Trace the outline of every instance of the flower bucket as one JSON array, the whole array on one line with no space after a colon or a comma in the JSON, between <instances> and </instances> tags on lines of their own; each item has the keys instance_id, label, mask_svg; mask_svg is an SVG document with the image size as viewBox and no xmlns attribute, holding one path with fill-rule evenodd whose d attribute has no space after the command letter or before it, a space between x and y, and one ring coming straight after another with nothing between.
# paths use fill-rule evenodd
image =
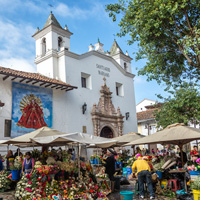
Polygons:
<instances>
[{"instance_id":1,"label":"flower bucket","mask_svg":"<svg viewBox=\"0 0 200 200\"><path fill-rule=\"evenodd\" d=\"M194 200L199 200L200 198L200 190L193 190L193 194Z\"/></svg>"},{"instance_id":2,"label":"flower bucket","mask_svg":"<svg viewBox=\"0 0 200 200\"><path fill-rule=\"evenodd\" d=\"M200 175L200 171L189 171L190 175Z\"/></svg>"},{"instance_id":3,"label":"flower bucket","mask_svg":"<svg viewBox=\"0 0 200 200\"><path fill-rule=\"evenodd\" d=\"M162 172L160 171L156 171L156 175L157 174L159 179L162 179Z\"/></svg>"},{"instance_id":4,"label":"flower bucket","mask_svg":"<svg viewBox=\"0 0 200 200\"><path fill-rule=\"evenodd\" d=\"M94 159L90 159L91 164L94 164Z\"/></svg>"},{"instance_id":5,"label":"flower bucket","mask_svg":"<svg viewBox=\"0 0 200 200\"><path fill-rule=\"evenodd\" d=\"M94 164L98 164L98 159L94 159Z\"/></svg>"},{"instance_id":6,"label":"flower bucket","mask_svg":"<svg viewBox=\"0 0 200 200\"><path fill-rule=\"evenodd\" d=\"M12 176L12 180L19 180L20 178L20 170L11 170Z\"/></svg>"},{"instance_id":7,"label":"flower bucket","mask_svg":"<svg viewBox=\"0 0 200 200\"><path fill-rule=\"evenodd\" d=\"M131 191L121 191L120 194L120 200L133 200L133 192Z\"/></svg>"}]
</instances>

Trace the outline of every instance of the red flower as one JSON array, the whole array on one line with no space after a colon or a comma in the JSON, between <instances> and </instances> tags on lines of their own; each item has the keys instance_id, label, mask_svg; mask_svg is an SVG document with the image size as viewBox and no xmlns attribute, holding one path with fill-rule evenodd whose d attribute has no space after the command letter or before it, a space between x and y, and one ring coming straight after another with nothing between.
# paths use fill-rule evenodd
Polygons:
<instances>
[{"instance_id":1,"label":"red flower","mask_svg":"<svg viewBox=\"0 0 200 200\"><path fill-rule=\"evenodd\" d=\"M27 174L27 178L30 180L31 177L30 174Z\"/></svg>"}]
</instances>

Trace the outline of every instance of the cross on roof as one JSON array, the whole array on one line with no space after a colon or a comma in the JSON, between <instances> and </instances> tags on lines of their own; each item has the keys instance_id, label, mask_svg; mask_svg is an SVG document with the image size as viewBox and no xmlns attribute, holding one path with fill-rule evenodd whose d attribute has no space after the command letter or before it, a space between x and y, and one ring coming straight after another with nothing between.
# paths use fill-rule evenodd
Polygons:
<instances>
[{"instance_id":1,"label":"cross on roof","mask_svg":"<svg viewBox=\"0 0 200 200\"><path fill-rule=\"evenodd\" d=\"M104 79L104 85L106 85L106 78L104 76L103 81Z\"/></svg>"}]
</instances>

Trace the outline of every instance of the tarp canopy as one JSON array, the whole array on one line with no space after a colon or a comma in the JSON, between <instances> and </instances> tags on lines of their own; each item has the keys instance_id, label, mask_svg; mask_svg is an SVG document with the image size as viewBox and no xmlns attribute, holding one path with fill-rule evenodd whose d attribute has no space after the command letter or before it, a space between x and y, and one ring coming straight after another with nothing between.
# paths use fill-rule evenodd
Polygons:
<instances>
[{"instance_id":1,"label":"tarp canopy","mask_svg":"<svg viewBox=\"0 0 200 200\"><path fill-rule=\"evenodd\" d=\"M171 125L170 125L166 128L151 135L145 137L141 139L139 139L124 145L125 146L135 145L146 144L161 144L163 145L168 144L172 144L180 146L182 146L187 143L191 142L191 141L200 139L200 129L198 129L186 126L183 124L173 124Z\"/></svg>"},{"instance_id":2,"label":"tarp canopy","mask_svg":"<svg viewBox=\"0 0 200 200\"><path fill-rule=\"evenodd\" d=\"M139 134L141 133L137 133L131 132L132 133L125 134L125 135L114 138L114 139L118 141L118 143L113 146L121 146L130 142L132 142L141 138L145 137L146 136Z\"/></svg>"},{"instance_id":3,"label":"tarp canopy","mask_svg":"<svg viewBox=\"0 0 200 200\"><path fill-rule=\"evenodd\" d=\"M111 146L117 143L117 140L100 137L88 134L75 132L77 133L71 133L58 136L50 136L46 137L34 138L31 139L34 143L42 145L47 145L54 146L62 144L73 143L84 144L95 145L101 148L106 148Z\"/></svg>"},{"instance_id":4,"label":"tarp canopy","mask_svg":"<svg viewBox=\"0 0 200 200\"><path fill-rule=\"evenodd\" d=\"M48 127L43 127L34 131L23 135L18 137L14 138L2 143L3 144L12 144L17 145L24 144L22 145L30 144L33 142L30 140L36 137L39 138L39 137L43 137L59 135L63 135L64 133L50 128Z\"/></svg>"}]
</instances>

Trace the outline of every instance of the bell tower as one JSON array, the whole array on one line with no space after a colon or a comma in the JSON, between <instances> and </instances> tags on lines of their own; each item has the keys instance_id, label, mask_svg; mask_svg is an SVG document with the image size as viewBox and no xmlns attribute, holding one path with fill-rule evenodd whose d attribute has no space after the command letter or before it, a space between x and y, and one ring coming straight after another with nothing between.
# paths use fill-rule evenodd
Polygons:
<instances>
[{"instance_id":1,"label":"bell tower","mask_svg":"<svg viewBox=\"0 0 200 200\"><path fill-rule=\"evenodd\" d=\"M36 32L33 36L36 42L36 52L35 63L37 66L37 72L46 76L60 80L66 82L66 78L65 59L65 51L70 51L70 39L71 35L74 35L68 29L67 24L63 29L55 17L52 12L51 12L44 26L41 30L37 28Z\"/></svg>"}]
</instances>

